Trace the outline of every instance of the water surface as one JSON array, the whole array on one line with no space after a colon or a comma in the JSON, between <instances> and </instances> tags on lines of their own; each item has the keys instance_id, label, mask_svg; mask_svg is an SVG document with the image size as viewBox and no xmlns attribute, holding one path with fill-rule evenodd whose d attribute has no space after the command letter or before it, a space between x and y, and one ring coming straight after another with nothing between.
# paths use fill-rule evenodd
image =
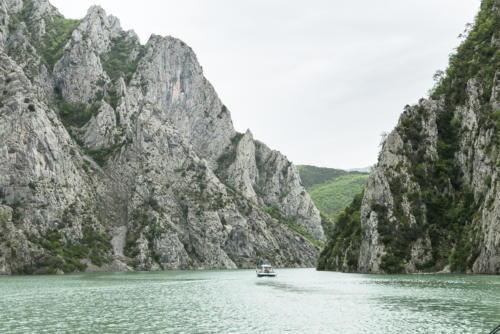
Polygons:
<instances>
[{"instance_id":1,"label":"water surface","mask_svg":"<svg viewBox=\"0 0 500 334\"><path fill-rule=\"evenodd\" d=\"M0 277L0 332L17 333L254 333L266 330L270 333L487 333L500 323L500 276L469 275L363 275L328 272L318 272L313 269L280 269L277 278L256 278L253 270L215 271L182 271L82 274L59 276L32 276Z\"/></svg>"}]
</instances>

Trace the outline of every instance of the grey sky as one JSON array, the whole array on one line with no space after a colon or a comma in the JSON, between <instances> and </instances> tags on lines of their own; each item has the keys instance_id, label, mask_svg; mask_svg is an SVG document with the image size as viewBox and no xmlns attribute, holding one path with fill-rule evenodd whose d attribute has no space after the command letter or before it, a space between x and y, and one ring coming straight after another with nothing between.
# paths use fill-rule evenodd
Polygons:
<instances>
[{"instance_id":1,"label":"grey sky","mask_svg":"<svg viewBox=\"0 0 500 334\"><path fill-rule=\"evenodd\" d=\"M480 4L480 0L393 0L321 1L259 0L245 1L223 0L148 0L136 1L102 0L50 0L62 13L69 18L82 18L90 5L97 4L120 19L123 29L134 29L144 44L152 33L177 37L186 42L195 51L207 77L231 112L236 129L242 132L250 128L256 138L287 155L294 163L343 168L370 166L376 162L381 132L393 130L404 105L416 103L433 85L432 76L436 70L446 68L448 56L459 43L457 37L463 30L467 22L472 22Z\"/></svg>"}]
</instances>

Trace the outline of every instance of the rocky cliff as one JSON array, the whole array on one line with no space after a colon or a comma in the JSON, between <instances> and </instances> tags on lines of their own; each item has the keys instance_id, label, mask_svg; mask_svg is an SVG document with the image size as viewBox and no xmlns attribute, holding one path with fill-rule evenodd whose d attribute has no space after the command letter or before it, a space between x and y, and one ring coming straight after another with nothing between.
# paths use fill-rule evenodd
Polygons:
<instances>
[{"instance_id":1,"label":"rocky cliff","mask_svg":"<svg viewBox=\"0 0 500 334\"><path fill-rule=\"evenodd\" d=\"M450 58L449 68L438 76L438 80L428 99L422 99L415 106L406 106L395 129L388 135L383 144L377 166L371 173L362 198L356 199L338 219L337 225L320 257L318 268L369 273L430 272L443 271L447 272L500 273L500 193L499 189L500 159L500 0L483 0L479 14L467 37Z\"/></svg>"},{"instance_id":2,"label":"rocky cliff","mask_svg":"<svg viewBox=\"0 0 500 334\"><path fill-rule=\"evenodd\" d=\"M324 239L319 212L302 186L295 166L280 153L255 140L249 130L243 135L234 130L229 112L205 77L193 51L181 41L171 37L153 36L142 46L133 31L122 31L118 18L107 16L101 7L91 7L83 20L67 20L46 0L0 0L0 274L60 272L99 270L214 268L251 267L258 258L265 258L280 266L312 266L318 254L318 246Z\"/></svg>"}]
</instances>

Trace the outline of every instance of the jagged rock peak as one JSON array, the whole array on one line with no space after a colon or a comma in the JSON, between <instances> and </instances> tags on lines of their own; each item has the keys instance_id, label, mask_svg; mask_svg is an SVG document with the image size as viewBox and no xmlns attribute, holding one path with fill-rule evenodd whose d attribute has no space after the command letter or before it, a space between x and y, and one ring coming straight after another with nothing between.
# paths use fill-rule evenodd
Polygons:
<instances>
[{"instance_id":1,"label":"jagged rock peak","mask_svg":"<svg viewBox=\"0 0 500 334\"><path fill-rule=\"evenodd\" d=\"M40 17L36 22L13 0L8 3L19 12L12 14L17 26L16 30L8 29L9 21L0 21L0 91L5 92L0 107L0 190L0 274L112 270L252 267L257 260L265 258L279 266L313 266L323 237L319 213L302 186L296 169L286 157L255 140L249 129L244 135L235 131L228 108L223 104L206 78L193 50L179 39L152 35L146 45L142 45L133 31L123 32L117 19L97 6L91 7L83 20L69 20L58 14ZM48 5L47 1L25 2L32 9Z\"/></svg>"},{"instance_id":2,"label":"jagged rock peak","mask_svg":"<svg viewBox=\"0 0 500 334\"><path fill-rule=\"evenodd\" d=\"M202 68L198 61L195 53L191 47L181 40L175 37L169 35L165 36L151 34L151 35L147 42L146 47L159 51L163 49L169 49L171 53L178 54L178 57L187 57L191 59L192 65L195 65L199 75L203 74Z\"/></svg>"},{"instance_id":3,"label":"jagged rock peak","mask_svg":"<svg viewBox=\"0 0 500 334\"><path fill-rule=\"evenodd\" d=\"M88 12L73 34L73 39L77 41L85 38L89 41L88 46L94 49L96 52L101 53L109 51L109 47L111 38L119 36L122 31L118 18L111 15L108 16L102 7L94 5L88 9Z\"/></svg>"},{"instance_id":4,"label":"jagged rock peak","mask_svg":"<svg viewBox=\"0 0 500 334\"><path fill-rule=\"evenodd\" d=\"M111 30L116 30L120 31L121 29L120 22L118 18L112 15L106 15L105 10L101 6L97 5L92 5L88 10L86 15L83 20L84 21L94 22L97 20L99 20L101 24L100 25Z\"/></svg>"}]
</instances>

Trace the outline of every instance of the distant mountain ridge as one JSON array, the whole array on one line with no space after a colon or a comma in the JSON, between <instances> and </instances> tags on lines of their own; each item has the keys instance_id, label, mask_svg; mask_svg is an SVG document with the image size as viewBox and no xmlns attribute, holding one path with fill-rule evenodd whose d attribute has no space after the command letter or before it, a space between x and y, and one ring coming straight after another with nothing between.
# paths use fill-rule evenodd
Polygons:
<instances>
[{"instance_id":1,"label":"distant mountain ridge","mask_svg":"<svg viewBox=\"0 0 500 334\"><path fill-rule=\"evenodd\" d=\"M367 167L361 168L355 168L347 169L347 171L351 172L355 172L370 173L373 167L371 166Z\"/></svg>"},{"instance_id":2,"label":"distant mountain ridge","mask_svg":"<svg viewBox=\"0 0 500 334\"><path fill-rule=\"evenodd\" d=\"M315 204L322 213L332 220L351 202L355 195L361 191L368 178L368 173L321 167L306 165L298 165L297 168L301 177L302 183L306 188Z\"/></svg>"},{"instance_id":3,"label":"distant mountain ridge","mask_svg":"<svg viewBox=\"0 0 500 334\"><path fill-rule=\"evenodd\" d=\"M302 185L307 188L316 185L321 184L334 179L334 178L345 175L364 174L368 174L368 172L361 171L366 168L361 168L358 170L348 170L332 168L324 167L320 167L309 165L297 165L296 167L299 172L301 177Z\"/></svg>"}]
</instances>

